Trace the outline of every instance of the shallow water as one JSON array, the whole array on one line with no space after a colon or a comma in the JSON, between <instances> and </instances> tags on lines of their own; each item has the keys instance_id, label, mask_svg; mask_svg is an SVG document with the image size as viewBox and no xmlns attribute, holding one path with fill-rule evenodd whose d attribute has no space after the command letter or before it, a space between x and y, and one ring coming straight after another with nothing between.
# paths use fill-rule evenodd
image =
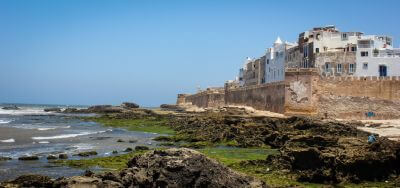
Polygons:
<instances>
[{"instance_id":1,"label":"shallow water","mask_svg":"<svg viewBox=\"0 0 400 188\"><path fill-rule=\"evenodd\" d=\"M72 115L51 113L47 113L42 110L48 106L25 106L20 110L0 110L0 156L13 158L13 160L7 161L0 161L0 181L11 179L23 174L30 174L34 173L56 177L77 175L81 175L84 170L55 165L48 162L46 158L49 154L54 154L65 153L69 154L71 159L78 159L78 157L72 157L71 155L84 151L95 150L100 154L98 156L109 156L113 150L122 151L129 147L134 147L137 145L146 145L150 147L157 145L157 143L151 139L159 135L151 133L128 131L122 129L105 127L99 124L92 122L85 122L76 117L82 115ZM40 157L40 161L18 161L17 158L25 155L36 155ZM137 140L137 143L129 143L128 140ZM128 142L117 142L118 139L123 139Z\"/></svg>"}]
</instances>

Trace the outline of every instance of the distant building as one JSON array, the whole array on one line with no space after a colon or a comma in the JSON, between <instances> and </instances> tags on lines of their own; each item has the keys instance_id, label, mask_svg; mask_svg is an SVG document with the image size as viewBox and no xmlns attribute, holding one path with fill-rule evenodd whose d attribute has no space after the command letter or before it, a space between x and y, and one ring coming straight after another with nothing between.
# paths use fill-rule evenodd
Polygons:
<instances>
[{"instance_id":1,"label":"distant building","mask_svg":"<svg viewBox=\"0 0 400 188\"><path fill-rule=\"evenodd\" d=\"M389 76L400 76L400 48L392 48L392 38L387 36L366 35L359 39L357 44L358 50L356 57L357 61L356 62L356 76L378 76L382 77Z\"/></svg>"},{"instance_id":2,"label":"distant building","mask_svg":"<svg viewBox=\"0 0 400 188\"><path fill-rule=\"evenodd\" d=\"M265 75L264 73L265 78L265 82L263 83L269 83L273 82L282 81L285 79L285 63L286 51L291 48L295 46L295 44L288 43L288 42L283 43L280 38L281 37L278 37L271 48L268 48L265 57L266 64L265 65Z\"/></svg>"},{"instance_id":3,"label":"distant building","mask_svg":"<svg viewBox=\"0 0 400 188\"><path fill-rule=\"evenodd\" d=\"M393 42L392 38L387 36L365 35L361 32L341 32L334 25L330 25L323 27L317 27L299 34L297 43L284 42L278 37L271 48L267 49L265 55L256 59L247 58L242 69L240 69L238 78L239 86L248 86L282 81L285 80L285 73L287 69L316 69L319 75L324 76L344 77L347 76L400 76L400 48L397 49L393 48Z\"/></svg>"}]
</instances>

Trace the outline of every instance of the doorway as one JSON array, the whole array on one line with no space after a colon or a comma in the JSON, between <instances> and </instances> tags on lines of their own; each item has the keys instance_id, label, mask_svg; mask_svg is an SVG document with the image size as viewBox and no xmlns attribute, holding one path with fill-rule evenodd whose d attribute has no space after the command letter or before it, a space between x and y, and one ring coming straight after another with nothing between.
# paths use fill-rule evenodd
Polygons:
<instances>
[{"instance_id":1,"label":"doorway","mask_svg":"<svg viewBox=\"0 0 400 188\"><path fill-rule=\"evenodd\" d=\"M387 75L387 66L383 65L379 65L379 76L382 77L386 77Z\"/></svg>"}]
</instances>

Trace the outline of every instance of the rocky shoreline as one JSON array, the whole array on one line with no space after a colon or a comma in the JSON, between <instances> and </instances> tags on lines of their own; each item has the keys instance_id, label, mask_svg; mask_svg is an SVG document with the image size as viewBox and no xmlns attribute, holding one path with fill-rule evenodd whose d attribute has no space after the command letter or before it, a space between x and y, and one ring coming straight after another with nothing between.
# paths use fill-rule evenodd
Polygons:
<instances>
[{"instance_id":1,"label":"rocky shoreline","mask_svg":"<svg viewBox=\"0 0 400 188\"><path fill-rule=\"evenodd\" d=\"M182 148L180 149L155 150L133 158L128 163L128 168L118 172L110 172L99 174L95 174L91 172L86 172L84 176L79 176L67 178L52 179L46 176L34 175L29 175L21 176L14 180L1 183L0 187L93 187L170 187L267 187L266 183L251 177L235 172L228 168L196 151Z\"/></svg>"},{"instance_id":2,"label":"rocky shoreline","mask_svg":"<svg viewBox=\"0 0 400 188\"><path fill-rule=\"evenodd\" d=\"M167 185L171 187L184 187L193 185L202 186L220 187L224 185L228 187L264 187L271 182L275 182L270 177L277 174L286 178L284 184L273 184L269 186L297 186L296 182L315 183L323 185L336 185L346 183L362 187L364 182L374 182L379 185L396 186L400 185L400 143L379 136L375 142L371 143L367 141L370 134L356 128L364 125L360 122L341 122L329 119L317 119L305 117L292 117L284 118L255 116L240 108L227 108L207 110L203 112L186 112L172 105L163 105L162 111L151 110L127 107L103 105L89 108L80 112L103 114L100 120L109 120L111 125L115 122L139 120L161 121L164 125L176 131L171 136L160 136L155 139L163 142L161 148L166 146L181 149L153 150L142 155L133 157L127 164L127 168L119 172L100 174L93 174L80 177L65 178L57 180L53 180L47 177L38 178L47 181L51 187L65 187L72 186L71 182L88 184L100 187L108 186L115 187L150 185L154 187ZM266 156L262 159L252 160L245 160L227 167L195 151L181 148L192 148L197 149L215 147L220 146L238 148L272 148L279 151L275 154ZM6 182L1 185L24 185L23 176L13 181ZM230 169L235 169L245 173L248 172L246 177ZM176 164L179 160L179 167L169 168L167 165ZM209 173L216 175L211 177Z\"/></svg>"}]
</instances>

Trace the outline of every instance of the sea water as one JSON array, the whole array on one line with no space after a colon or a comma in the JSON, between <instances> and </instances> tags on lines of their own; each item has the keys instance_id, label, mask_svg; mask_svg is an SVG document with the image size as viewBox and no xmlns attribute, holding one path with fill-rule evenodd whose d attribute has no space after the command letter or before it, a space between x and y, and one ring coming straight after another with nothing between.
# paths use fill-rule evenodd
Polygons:
<instances>
[{"instance_id":1,"label":"sea water","mask_svg":"<svg viewBox=\"0 0 400 188\"><path fill-rule=\"evenodd\" d=\"M38 174L47 175L55 178L65 176L81 175L85 169L71 168L54 164L47 161L46 157L51 154L56 155L62 153L67 153L73 159L80 159L71 155L84 151L95 150L100 154L97 156L108 156L115 150L122 151L129 147L133 147L136 145L147 145L151 147L157 143L151 139L159 135L151 133L128 131L118 128L105 127L98 123L82 121L78 116L92 116L95 114L66 114L50 112L44 112L45 108L55 107L66 108L68 106L40 105L30 105L18 104L19 110L3 110L2 107L11 105L0 104L0 156L6 157L10 157L14 160L6 161L0 161L0 181L7 180L25 174ZM18 156L35 155L40 157L40 161L19 161ZM137 140L137 143L121 142L117 142L118 139L133 140Z\"/></svg>"}]
</instances>

